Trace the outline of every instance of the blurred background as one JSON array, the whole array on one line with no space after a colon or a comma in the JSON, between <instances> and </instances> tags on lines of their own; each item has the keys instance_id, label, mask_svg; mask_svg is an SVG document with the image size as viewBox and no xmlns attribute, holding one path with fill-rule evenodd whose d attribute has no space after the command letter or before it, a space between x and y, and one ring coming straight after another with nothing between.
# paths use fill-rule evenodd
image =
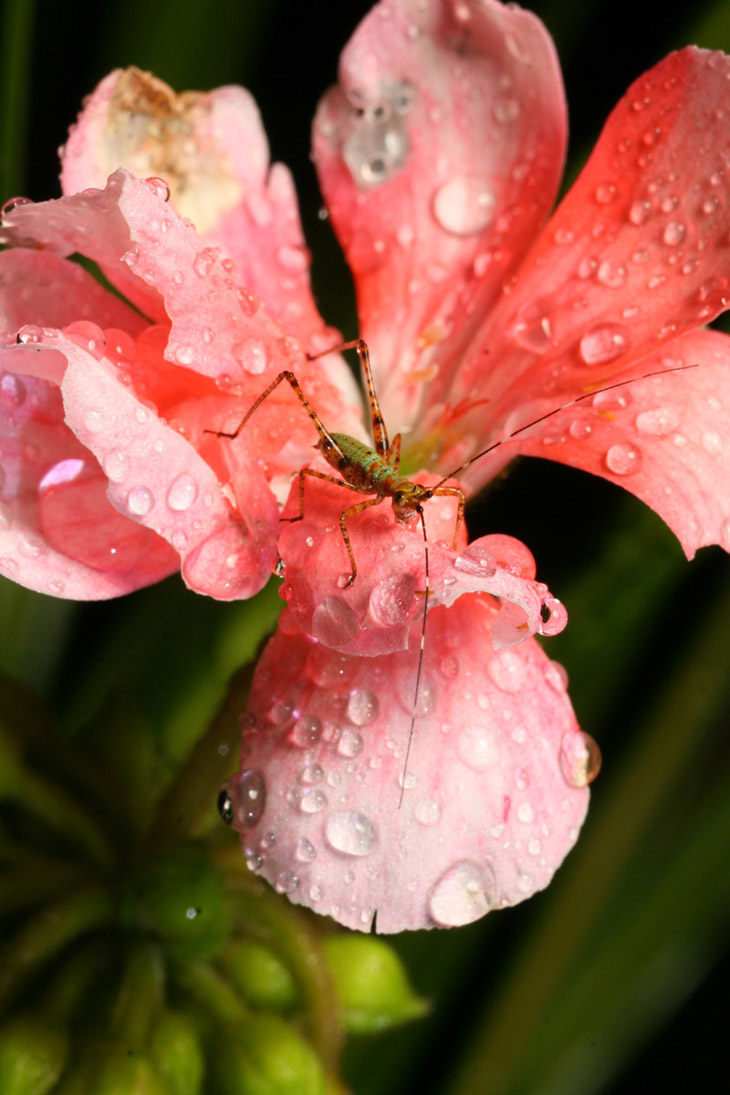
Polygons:
<instances>
[{"instance_id":1,"label":"blurred background","mask_svg":"<svg viewBox=\"0 0 730 1095\"><path fill-rule=\"evenodd\" d=\"M483 1095L624 1095L653 1087L668 1092L714 1090L725 1066L730 907L730 562L719 549L704 549L690 565L655 514L607 484L566 468L525 460L513 467L468 513L471 536L498 531L520 537L536 555L539 574L570 610L568 631L549 641L549 654L565 665L579 722L602 746L604 765L580 841L549 889L521 906L454 932L414 933L391 941L418 996L430 1002L429 1015L401 1026L396 1008L381 1034L337 1014L349 1033L339 1071L356 1095ZM47 836L81 786L84 809L101 816L100 833L127 830L130 816L156 829L157 850L166 846L165 819L186 796L200 795L185 835L224 873L238 848L219 827L211 802L237 747L231 729L229 757L197 762L197 785L185 763L220 706L231 674L249 661L274 622L279 600L270 588L248 605L209 604L174 579L114 603L74 605L29 593L0 578L0 708L8 738L20 727L24 772L34 817L25 820L11 779L0 776L0 940L3 968L49 903L71 892L72 870L53 887L46 872L55 855L66 864L83 844L83 817L64 819L57 840ZM309 153L309 127L320 94L335 79L338 53L370 4L357 0L338 5L271 0L136 0L104 5L88 0L18 0L4 4L0 126L2 198L23 194L37 201L58 195L57 153L84 97L111 68L131 64L152 70L178 90L244 83L258 101L274 159L288 163L296 178L320 311L350 339L358 333L348 275L326 222ZM539 0L529 6L547 23L562 61L571 121L569 178L579 169L611 108L633 80L672 49L691 43L730 51L730 8L726 1L687 3ZM249 910L260 900L283 925L263 941L299 984L303 950L321 948L322 926L290 914L284 898L262 896L254 886L240 899ZM339 1034L327 1034L326 1004L313 986L279 1012L329 1057L330 1091ZM61 942L45 964L23 973L9 998L32 1011L26 992L49 984L60 999L75 976ZM173 1006L186 1015L184 961L205 962L223 946L221 925L215 942L162 946L176 970ZM165 902L136 871L132 923L139 943L141 905ZM262 937L237 917L229 892L220 924L236 921L237 940ZM201 886L211 884L202 861L180 869ZM123 841L112 838L114 863L127 865ZM24 902L11 898L20 877L30 878ZM136 967L133 961L118 974L129 993ZM220 1076L197 1090L233 1091ZM166 941L165 930L150 912L151 934ZM322 967L336 980L331 953ZM98 972L77 990L92 992ZM206 993L191 988L199 1008Z\"/></svg>"}]
</instances>

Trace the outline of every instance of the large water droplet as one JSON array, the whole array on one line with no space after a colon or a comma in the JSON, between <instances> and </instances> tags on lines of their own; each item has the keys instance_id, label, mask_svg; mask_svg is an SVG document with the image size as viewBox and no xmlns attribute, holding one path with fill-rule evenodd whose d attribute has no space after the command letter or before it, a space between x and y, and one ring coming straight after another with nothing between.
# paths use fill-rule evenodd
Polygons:
<instances>
[{"instance_id":1,"label":"large water droplet","mask_svg":"<svg viewBox=\"0 0 730 1095\"><path fill-rule=\"evenodd\" d=\"M601 766L601 755L599 747L593 738L581 730L570 730L563 733L558 758L561 773L567 784L574 787L583 787L592 782L598 776Z\"/></svg>"},{"instance_id":2,"label":"large water droplet","mask_svg":"<svg viewBox=\"0 0 730 1095\"><path fill-rule=\"evenodd\" d=\"M602 364L613 360L627 352L631 344L629 332L618 324L609 323L596 326L586 333L581 339L579 345L580 356L586 364L591 365Z\"/></svg>"},{"instance_id":3,"label":"large water droplet","mask_svg":"<svg viewBox=\"0 0 730 1095\"><path fill-rule=\"evenodd\" d=\"M364 746L363 736L358 732L347 729L344 729L341 733L337 745L337 752L342 756L349 758L353 758L361 753Z\"/></svg>"},{"instance_id":4,"label":"large water droplet","mask_svg":"<svg viewBox=\"0 0 730 1095\"><path fill-rule=\"evenodd\" d=\"M264 372L268 363L268 351L264 342L259 339L253 338L233 345L232 352L237 361L246 372L253 375L258 375Z\"/></svg>"},{"instance_id":5,"label":"large water droplet","mask_svg":"<svg viewBox=\"0 0 730 1095\"><path fill-rule=\"evenodd\" d=\"M372 853L377 844L377 834L372 822L364 815L355 811L346 810L333 813L327 818L325 829L325 837L332 848L347 855L358 857L366 856Z\"/></svg>"},{"instance_id":6,"label":"large water droplet","mask_svg":"<svg viewBox=\"0 0 730 1095\"><path fill-rule=\"evenodd\" d=\"M410 147L404 116L410 108L413 95L408 84L396 84L387 89L380 101L370 103L357 109L356 115L353 119L350 132L343 144L343 158L357 186L364 189L381 185L402 167Z\"/></svg>"},{"instance_id":7,"label":"large water droplet","mask_svg":"<svg viewBox=\"0 0 730 1095\"><path fill-rule=\"evenodd\" d=\"M472 861L465 860L455 864L444 872L435 884L428 900L428 912L434 922L445 927L455 927L473 922L485 915L496 902L496 882L490 866L481 866Z\"/></svg>"},{"instance_id":8,"label":"large water droplet","mask_svg":"<svg viewBox=\"0 0 730 1095\"><path fill-rule=\"evenodd\" d=\"M662 237L665 244L669 246L677 246L685 240L686 232L686 225L680 221L672 221L667 224Z\"/></svg>"},{"instance_id":9,"label":"large water droplet","mask_svg":"<svg viewBox=\"0 0 730 1095\"><path fill-rule=\"evenodd\" d=\"M472 175L457 175L439 187L434 196L433 203L433 210L436 221L447 232L461 236L473 235L482 232L491 222L495 214L496 200L493 189L485 179Z\"/></svg>"},{"instance_id":10,"label":"large water droplet","mask_svg":"<svg viewBox=\"0 0 730 1095\"><path fill-rule=\"evenodd\" d=\"M266 806L266 787L263 773L258 769L248 769L241 772L229 782L233 813L233 827L240 831L254 827L261 820Z\"/></svg>"},{"instance_id":11,"label":"large water droplet","mask_svg":"<svg viewBox=\"0 0 730 1095\"><path fill-rule=\"evenodd\" d=\"M463 728L457 739L457 749L460 757L468 767L476 771L482 771L497 764L500 756L498 745L493 731L479 724L471 724Z\"/></svg>"},{"instance_id":12,"label":"large water droplet","mask_svg":"<svg viewBox=\"0 0 730 1095\"><path fill-rule=\"evenodd\" d=\"M638 414L635 421L636 427L639 432L650 436L662 437L668 435L679 425L680 417L679 413L674 407L664 406L643 411Z\"/></svg>"},{"instance_id":13,"label":"large water droplet","mask_svg":"<svg viewBox=\"0 0 730 1095\"><path fill-rule=\"evenodd\" d=\"M127 508L130 514L140 517L144 517L150 512L154 505L154 497L151 491L147 488L143 486L135 486L130 491L127 497Z\"/></svg>"},{"instance_id":14,"label":"large water droplet","mask_svg":"<svg viewBox=\"0 0 730 1095\"><path fill-rule=\"evenodd\" d=\"M493 656L488 662L487 671L494 684L503 691L510 693L517 693L523 686L526 679L526 669L522 659L515 651L505 650Z\"/></svg>"},{"instance_id":15,"label":"large water droplet","mask_svg":"<svg viewBox=\"0 0 730 1095\"><path fill-rule=\"evenodd\" d=\"M317 743L321 734L321 722L316 716L302 715L295 723L289 735L288 740L293 744L299 748L309 748Z\"/></svg>"},{"instance_id":16,"label":"large water droplet","mask_svg":"<svg viewBox=\"0 0 730 1095\"><path fill-rule=\"evenodd\" d=\"M183 473L174 480L167 493L167 504L172 511L181 512L187 510L197 497L198 491L198 487L194 479L188 473Z\"/></svg>"},{"instance_id":17,"label":"large water droplet","mask_svg":"<svg viewBox=\"0 0 730 1095\"><path fill-rule=\"evenodd\" d=\"M357 635L359 631L358 621L353 609L340 598L330 597L320 603L315 610L312 617L312 635L321 642L336 649L352 641Z\"/></svg>"},{"instance_id":18,"label":"large water droplet","mask_svg":"<svg viewBox=\"0 0 730 1095\"><path fill-rule=\"evenodd\" d=\"M359 688L352 691L349 697L347 708L347 716L351 722L357 726L365 726L371 724L379 715L379 705L377 696L369 690Z\"/></svg>"},{"instance_id":19,"label":"large water droplet","mask_svg":"<svg viewBox=\"0 0 730 1095\"><path fill-rule=\"evenodd\" d=\"M326 807L328 803L327 797L322 791L315 789L310 789L303 792L299 806L302 813L309 814L318 813Z\"/></svg>"},{"instance_id":20,"label":"large water droplet","mask_svg":"<svg viewBox=\"0 0 730 1095\"><path fill-rule=\"evenodd\" d=\"M607 469L617 475L629 475L637 471L641 465L641 452L637 447L627 442L619 442L609 448L604 457L604 462Z\"/></svg>"}]
</instances>

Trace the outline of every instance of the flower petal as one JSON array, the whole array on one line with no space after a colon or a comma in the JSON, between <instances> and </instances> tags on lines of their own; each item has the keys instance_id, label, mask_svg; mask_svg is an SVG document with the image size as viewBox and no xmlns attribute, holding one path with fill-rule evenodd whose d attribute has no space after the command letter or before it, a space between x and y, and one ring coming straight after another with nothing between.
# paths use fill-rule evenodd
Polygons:
<instances>
[{"instance_id":1,"label":"flower petal","mask_svg":"<svg viewBox=\"0 0 730 1095\"><path fill-rule=\"evenodd\" d=\"M657 351L642 363L647 370L695 365L699 367L634 381L614 390L601 393L542 424L517 444L519 453L549 458L592 472L627 489L653 508L676 534L690 559L699 547L716 543L730 551L730 336L714 331L700 331L681 337L664 350Z\"/></svg>"},{"instance_id":2,"label":"flower petal","mask_svg":"<svg viewBox=\"0 0 730 1095\"><path fill-rule=\"evenodd\" d=\"M520 407L527 389L537 399L551 397L555 405L612 376L640 374L639 360L684 332L709 322L730 304L730 206L723 186L730 170L730 115L727 110L730 57L690 47L668 57L633 84L609 118L586 167L533 248L506 295L480 331L447 397L453 406L464 398L490 403L495 423ZM487 374L484 369L485 353L500 366ZM482 415L483 406L474 411L475 422Z\"/></svg>"},{"instance_id":3,"label":"flower petal","mask_svg":"<svg viewBox=\"0 0 730 1095\"><path fill-rule=\"evenodd\" d=\"M52 375L63 360L60 351L37 345L20 345L0 353L0 572L27 587L57 596L80 600L109 598L138 589L173 573L180 565L176 554L157 534L122 517L105 498L107 481L95 459L64 426L62 400L57 386L29 373L25 367L31 361L36 373Z\"/></svg>"},{"instance_id":4,"label":"flower petal","mask_svg":"<svg viewBox=\"0 0 730 1095\"><path fill-rule=\"evenodd\" d=\"M101 327L116 327L135 335L143 328L144 321L136 312L117 297L107 291L79 264L65 260L52 252L15 248L0 252L0 329L14 333L21 327L28 324L58 328L64 326L72 318L78 320L91 320Z\"/></svg>"},{"instance_id":5,"label":"flower petal","mask_svg":"<svg viewBox=\"0 0 730 1095\"><path fill-rule=\"evenodd\" d=\"M107 498L122 515L155 531L178 552L183 564L183 578L197 591L223 600L250 597L266 583L275 560L275 540L278 523L277 507L260 471L251 465L246 482L246 508L237 513L224 496L214 471L184 436L166 424L123 383L111 362L85 354L59 336L55 344L67 354L68 364L62 386L66 422L84 446L96 456L108 479Z\"/></svg>"},{"instance_id":6,"label":"flower petal","mask_svg":"<svg viewBox=\"0 0 730 1095\"><path fill-rule=\"evenodd\" d=\"M447 369L477 321L494 300L508 271L521 259L552 204L560 178L566 137L566 116L562 83L553 44L541 22L529 12L490 0L448 0L426 5L414 0L382 0L364 20L340 59L340 86L325 97L314 122L314 155L330 214L356 280L362 334L370 344L382 405L394 430L410 424L416 417L424 380Z\"/></svg>"},{"instance_id":7,"label":"flower petal","mask_svg":"<svg viewBox=\"0 0 730 1095\"><path fill-rule=\"evenodd\" d=\"M533 641L491 655L491 631L498 609L488 597L464 597L451 609L434 609L424 659L415 730L408 753L418 655L410 652L372 658L355 658L329 651L284 619L257 667L244 726L241 772L228 783L234 825L240 832L250 867L294 900L357 930L369 931L375 917L378 932L455 926L474 921L492 909L515 904L546 886L576 839L588 805L587 782L597 770L597 749L578 728L560 671Z\"/></svg>"},{"instance_id":8,"label":"flower petal","mask_svg":"<svg viewBox=\"0 0 730 1095\"><path fill-rule=\"evenodd\" d=\"M285 323L289 332L301 338L313 353L338 340L328 333L314 303L309 282L309 255L304 244L294 187L288 170L281 164L270 166L268 146L257 107L249 93L240 87L224 87L208 93L188 92L178 95L159 78L132 67L110 73L88 98L62 154L61 188L68 194L93 186L103 188L107 178L121 165L141 178L160 177L169 185L171 206L192 222L206 245L219 247L237 266L240 282L265 301L270 314ZM204 252L197 265L204 265L206 260Z\"/></svg>"},{"instance_id":9,"label":"flower petal","mask_svg":"<svg viewBox=\"0 0 730 1095\"><path fill-rule=\"evenodd\" d=\"M534 581L534 562L524 545L504 537L486 537L466 547L463 529L459 551L451 550L456 514L456 499L427 501L424 508L428 537L428 568L422 527L414 511L412 522L398 524L390 504L353 514L345 520L358 574L348 586L352 568L339 524L340 516L352 502L353 494L340 484L306 478L304 519L291 521L299 512L299 486L295 481L286 511L288 520L279 537L279 553L284 565L285 580L281 592L299 626L325 646L350 654L373 656L406 649L421 639L412 635L413 623L423 618L427 588L429 608L451 604L466 593L481 592L501 597L504 610L494 634L499 646L510 645L538 632L555 634L568 620L563 609L549 594L546 586ZM515 543L519 550L520 566L515 566Z\"/></svg>"}]
</instances>

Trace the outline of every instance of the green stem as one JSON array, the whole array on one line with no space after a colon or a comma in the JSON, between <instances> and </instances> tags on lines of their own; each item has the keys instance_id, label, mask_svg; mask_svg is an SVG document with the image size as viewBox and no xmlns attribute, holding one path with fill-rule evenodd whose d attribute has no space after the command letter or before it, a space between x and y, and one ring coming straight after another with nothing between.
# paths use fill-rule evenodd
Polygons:
<instances>
[{"instance_id":1,"label":"green stem","mask_svg":"<svg viewBox=\"0 0 730 1095\"><path fill-rule=\"evenodd\" d=\"M240 872L228 877L235 891L235 906L238 922L243 934L271 946L290 970L297 984L304 1013L304 1022L308 1036L328 1071L334 1071L343 1039L337 1000L322 950L320 936L294 908L263 886L252 887Z\"/></svg>"},{"instance_id":2,"label":"green stem","mask_svg":"<svg viewBox=\"0 0 730 1095\"><path fill-rule=\"evenodd\" d=\"M123 978L120 987L112 1019L112 1029L118 1038L137 1052L143 1051L154 1021L163 1003L164 970L162 956L158 947L148 940L137 940L130 946Z\"/></svg>"}]
</instances>

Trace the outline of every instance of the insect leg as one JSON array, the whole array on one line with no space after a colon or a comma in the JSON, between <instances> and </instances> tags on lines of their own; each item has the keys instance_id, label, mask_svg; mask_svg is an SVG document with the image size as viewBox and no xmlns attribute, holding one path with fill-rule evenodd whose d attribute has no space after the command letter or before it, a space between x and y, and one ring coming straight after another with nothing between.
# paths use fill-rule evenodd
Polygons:
<instances>
[{"instance_id":1,"label":"insect leg","mask_svg":"<svg viewBox=\"0 0 730 1095\"><path fill-rule=\"evenodd\" d=\"M375 451L382 457L387 459L390 447L387 431L378 400L373 379L368 348L364 340L358 339L331 347L327 351L309 356L310 361L329 353L353 349L357 352L364 374L367 388L371 415L371 427Z\"/></svg>"},{"instance_id":2,"label":"insect leg","mask_svg":"<svg viewBox=\"0 0 730 1095\"><path fill-rule=\"evenodd\" d=\"M347 588L353 585L357 574L357 568L346 525L347 518L382 503L385 498L380 495L349 507L341 514L339 522L342 535L345 543L352 568L352 572L344 587Z\"/></svg>"},{"instance_id":3,"label":"insect leg","mask_svg":"<svg viewBox=\"0 0 730 1095\"><path fill-rule=\"evenodd\" d=\"M291 522L302 520L304 516L304 484L307 476L329 482L349 489L353 489L342 479L321 471L307 467L303 467L299 472L298 476L299 482L299 491L300 511L298 515L294 517L282 517L281 520Z\"/></svg>"},{"instance_id":4,"label":"insect leg","mask_svg":"<svg viewBox=\"0 0 730 1095\"><path fill-rule=\"evenodd\" d=\"M453 496L458 498L458 505L453 537L452 550L456 550L460 528L464 518L465 504L466 500L465 495L462 489L457 487L448 487L438 486L433 489L432 496L446 495Z\"/></svg>"},{"instance_id":5,"label":"insect leg","mask_svg":"<svg viewBox=\"0 0 730 1095\"><path fill-rule=\"evenodd\" d=\"M330 434L309 402L301 388L297 379L291 371L286 370L280 373L259 396L248 410L236 429L232 432L205 430L206 433L214 433L220 437L235 439L253 414L264 401L276 388L284 379L289 383L307 412L321 438L332 443L337 450L338 448L332 439Z\"/></svg>"},{"instance_id":6,"label":"insect leg","mask_svg":"<svg viewBox=\"0 0 730 1095\"><path fill-rule=\"evenodd\" d=\"M401 435L399 432L394 438L389 447L385 455L386 460L396 472L399 470L401 451Z\"/></svg>"}]
</instances>

